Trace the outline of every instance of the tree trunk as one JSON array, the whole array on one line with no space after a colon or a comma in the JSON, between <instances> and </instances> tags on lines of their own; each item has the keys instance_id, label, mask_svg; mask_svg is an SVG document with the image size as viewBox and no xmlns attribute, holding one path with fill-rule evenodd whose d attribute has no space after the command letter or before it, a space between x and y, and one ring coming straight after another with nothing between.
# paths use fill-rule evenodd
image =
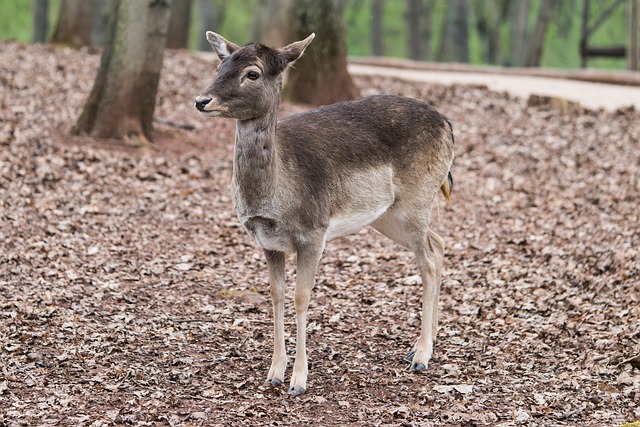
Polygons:
<instances>
[{"instance_id":1,"label":"tree trunk","mask_svg":"<svg viewBox=\"0 0 640 427\"><path fill-rule=\"evenodd\" d=\"M408 55L410 59L423 60L428 60L431 56L431 24L430 20L431 14L431 0L407 0L406 20L407 24Z\"/></svg>"},{"instance_id":2,"label":"tree trunk","mask_svg":"<svg viewBox=\"0 0 640 427\"><path fill-rule=\"evenodd\" d=\"M371 38L372 54L375 56L383 56L382 24L383 20L383 0L373 0L372 3L371 13L372 17L371 22Z\"/></svg>"},{"instance_id":3,"label":"tree trunk","mask_svg":"<svg viewBox=\"0 0 640 427\"><path fill-rule=\"evenodd\" d=\"M450 0L447 5L446 17L442 27L442 31L441 42L437 57L439 61L448 62L460 62L464 63L469 62L468 29L469 11L469 5L468 0Z\"/></svg>"},{"instance_id":4,"label":"tree trunk","mask_svg":"<svg viewBox=\"0 0 640 427\"><path fill-rule=\"evenodd\" d=\"M627 11L629 22L629 37L627 53L627 65L628 69L637 71L640 70L640 0L629 0Z\"/></svg>"},{"instance_id":5,"label":"tree trunk","mask_svg":"<svg viewBox=\"0 0 640 427\"><path fill-rule=\"evenodd\" d=\"M304 57L300 59L290 71L288 83L285 88L285 96L292 101L316 105L323 105L345 100L356 99L359 95L359 91L353 82L347 70L345 34L342 19L342 0L298 0L293 3L292 12L293 40L302 40L315 31L316 37L313 43L306 49Z\"/></svg>"},{"instance_id":6,"label":"tree trunk","mask_svg":"<svg viewBox=\"0 0 640 427\"><path fill-rule=\"evenodd\" d=\"M188 44L191 10L191 0L172 0L169 24L166 40L166 47L172 49L183 49L187 48Z\"/></svg>"},{"instance_id":7,"label":"tree trunk","mask_svg":"<svg viewBox=\"0 0 640 427\"><path fill-rule=\"evenodd\" d=\"M94 46L102 46L104 43L105 33L109 18L110 0L93 0L93 10L91 34L91 41Z\"/></svg>"},{"instance_id":8,"label":"tree trunk","mask_svg":"<svg viewBox=\"0 0 640 427\"><path fill-rule=\"evenodd\" d=\"M422 8L421 13L421 27L420 37L422 44L422 48L421 50L422 54L420 59L427 60L431 60L432 52L431 46L432 36L431 30L432 0L423 0Z\"/></svg>"},{"instance_id":9,"label":"tree trunk","mask_svg":"<svg viewBox=\"0 0 640 427\"><path fill-rule=\"evenodd\" d=\"M292 29L291 14L292 6L295 0L258 0L255 10L254 17L254 25L253 40L262 42L266 45L275 47L288 45L292 40Z\"/></svg>"},{"instance_id":10,"label":"tree trunk","mask_svg":"<svg viewBox=\"0 0 640 427\"><path fill-rule=\"evenodd\" d=\"M529 67L539 67L541 62L544 40L551 17L555 2L555 0L543 0L540 5L538 16L532 37L531 37L527 46L526 55L524 66Z\"/></svg>"},{"instance_id":11,"label":"tree trunk","mask_svg":"<svg viewBox=\"0 0 640 427\"><path fill-rule=\"evenodd\" d=\"M198 49L204 51L211 51L211 46L206 37L206 31L218 31L223 21L226 3L224 1L204 0L199 0L199 22L198 45Z\"/></svg>"},{"instance_id":12,"label":"tree trunk","mask_svg":"<svg viewBox=\"0 0 640 427\"><path fill-rule=\"evenodd\" d=\"M490 64L501 64L500 33L500 29L502 22L502 17L499 5L499 0L484 0L478 2L479 12L476 20L477 30L479 36L483 47L482 50L483 62Z\"/></svg>"},{"instance_id":13,"label":"tree trunk","mask_svg":"<svg viewBox=\"0 0 640 427\"><path fill-rule=\"evenodd\" d=\"M110 22L100 65L94 85L81 115L73 131L74 134L85 134L93 137L123 139L127 142L137 145L151 140L152 120L161 68L169 17L170 0L112 0L112 6Z\"/></svg>"},{"instance_id":14,"label":"tree trunk","mask_svg":"<svg viewBox=\"0 0 640 427\"><path fill-rule=\"evenodd\" d=\"M32 0L33 16L33 43L45 43L47 39L48 25L48 20L49 0Z\"/></svg>"},{"instance_id":15,"label":"tree trunk","mask_svg":"<svg viewBox=\"0 0 640 427\"><path fill-rule=\"evenodd\" d=\"M421 59L422 55L421 24L421 8L422 10L421 0L407 0L406 19L407 23L408 55L410 59Z\"/></svg>"},{"instance_id":16,"label":"tree trunk","mask_svg":"<svg viewBox=\"0 0 640 427\"><path fill-rule=\"evenodd\" d=\"M60 7L58 19L52 38L51 42L55 44L61 44L70 46L75 48L92 45L91 38L91 32L93 12L93 1L87 0L62 0Z\"/></svg>"},{"instance_id":17,"label":"tree trunk","mask_svg":"<svg viewBox=\"0 0 640 427\"><path fill-rule=\"evenodd\" d=\"M525 59L525 53L528 35L528 18L530 7L530 0L518 0L510 4L510 65L515 66L523 66Z\"/></svg>"}]
</instances>

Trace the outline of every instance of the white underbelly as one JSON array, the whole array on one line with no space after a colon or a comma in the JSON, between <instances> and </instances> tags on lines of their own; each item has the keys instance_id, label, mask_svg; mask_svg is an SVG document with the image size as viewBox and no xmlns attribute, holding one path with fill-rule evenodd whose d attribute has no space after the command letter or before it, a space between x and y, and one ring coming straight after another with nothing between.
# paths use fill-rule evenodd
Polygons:
<instances>
[{"instance_id":1,"label":"white underbelly","mask_svg":"<svg viewBox=\"0 0 640 427\"><path fill-rule=\"evenodd\" d=\"M343 235L353 233L358 231L370 224L386 212L391 203L386 203L370 210L361 212L355 212L347 216L338 216L330 218L329 226L325 235L327 241Z\"/></svg>"},{"instance_id":2,"label":"white underbelly","mask_svg":"<svg viewBox=\"0 0 640 427\"><path fill-rule=\"evenodd\" d=\"M366 170L356 171L343 178L343 192L345 196L335 204L339 207L331 217L329 221L329 225L325 235L327 240L358 231L370 224L386 212L389 207L394 203L393 172L390 164Z\"/></svg>"}]
</instances>

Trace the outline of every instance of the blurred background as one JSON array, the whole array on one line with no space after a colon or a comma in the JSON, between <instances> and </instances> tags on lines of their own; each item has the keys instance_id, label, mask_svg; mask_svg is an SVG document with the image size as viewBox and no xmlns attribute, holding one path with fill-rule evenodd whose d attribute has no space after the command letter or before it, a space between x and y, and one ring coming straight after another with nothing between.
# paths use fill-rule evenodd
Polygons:
<instances>
[{"instance_id":1,"label":"blurred background","mask_svg":"<svg viewBox=\"0 0 640 427\"><path fill-rule=\"evenodd\" d=\"M637 69L637 62L630 59L628 46L638 43L638 14L639 0L341 0L341 17L345 32L348 55L405 58L437 62L453 62L508 66L522 66L573 69L582 67L616 69ZM287 35L292 0L173 0L167 47L210 50L203 36L205 30L213 30L238 43L258 40L273 44L292 41ZM26 43L34 41L74 46L101 46L108 17L110 0L0 0L0 40L14 39Z\"/></svg>"}]
</instances>

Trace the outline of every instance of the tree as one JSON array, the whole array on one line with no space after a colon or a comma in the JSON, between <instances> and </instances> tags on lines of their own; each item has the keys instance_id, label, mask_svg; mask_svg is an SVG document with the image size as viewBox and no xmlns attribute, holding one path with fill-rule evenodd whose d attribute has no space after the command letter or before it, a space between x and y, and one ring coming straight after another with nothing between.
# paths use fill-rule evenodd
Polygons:
<instances>
[{"instance_id":1,"label":"tree","mask_svg":"<svg viewBox=\"0 0 640 427\"><path fill-rule=\"evenodd\" d=\"M423 0L422 8L420 12L421 16L421 23L420 38L422 43L421 54L421 59L430 60L432 55L431 43L432 43L431 23L431 19L433 6L433 0Z\"/></svg>"},{"instance_id":2,"label":"tree","mask_svg":"<svg viewBox=\"0 0 640 427\"><path fill-rule=\"evenodd\" d=\"M110 0L93 0L93 11L91 31L91 41L93 45L102 46L104 41L104 34L108 23L109 15L109 10Z\"/></svg>"},{"instance_id":3,"label":"tree","mask_svg":"<svg viewBox=\"0 0 640 427\"><path fill-rule=\"evenodd\" d=\"M152 121L168 25L171 0L112 0L111 17L99 68L93 88L73 132L77 134L86 134L94 137L124 139L129 143L136 144L145 143L151 140Z\"/></svg>"},{"instance_id":4,"label":"tree","mask_svg":"<svg viewBox=\"0 0 640 427\"><path fill-rule=\"evenodd\" d=\"M62 0L59 11L57 23L51 39L52 43L66 45L77 48L83 46L88 46L92 45L91 34L94 0Z\"/></svg>"},{"instance_id":5,"label":"tree","mask_svg":"<svg viewBox=\"0 0 640 427\"><path fill-rule=\"evenodd\" d=\"M33 43L45 43L47 38L48 26L48 20L49 0L32 0L33 14Z\"/></svg>"},{"instance_id":6,"label":"tree","mask_svg":"<svg viewBox=\"0 0 640 427\"><path fill-rule=\"evenodd\" d=\"M261 42L269 46L285 46L291 42L292 32L291 14L292 6L295 0L258 0L255 8L254 19L254 26L253 39Z\"/></svg>"},{"instance_id":7,"label":"tree","mask_svg":"<svg viewBox=\"0 0 640 427\"><path fill-rule=\"evenodd\" d=\"M223 21L225 12L226 0L219 1L211 0L198 0L199 12L199 35L198 48L199 50L208 51L212 48L206 37L206 31L218 31Z\"/></svg>"},{"instance_id":8,"label":"tree","mask_svg":"<svg viewBox=\"0 0 640 427\"><path fill-rule=\"evenodd\" d=\"M407 0L407 8L406 15L408 48L409 58L414 59L426 60L430 58L431 54L431 27L430 23L431 11L431 0Z\"/></svg>"},{"instance_id":9,"label":"tree","mask_svg":"<svg viewBox=\"0 0 640 427\"><path fill-rule=\"evenodd\" d=\"M347 70L345 33L342 18L342 0L297 0L293 3L292 10L293 40L302 40L315 31L316 35L314 42L305 52L305 56L297 62L290 72L288 82L285 88L285 97L292 101L316 105L330 104L338 101L354 99L359 96L359 91L353 82Z\"/></svg>"},{"instance_id":10,"label":"tree","mask_svg":"<svg viewBox=\"0 0 640 427\"><path fill-rule=\"evenodd\" d=\"M371 8L371 40L372 52L374 56L383 56L382 26L383 14L383 0L373 0Z\"/></svg>"},{"instance_id":11,"label":"tree","mask_svg":"<svg viewBox=\"0 0 640 427\"><path fill-rule=\"evenodd\" d=\"M422 44L420 38L420 24L421 0L407 0L406 20L407 24L408 55L410 59L421 59L421 48Z\"/></svg>"},{"instance_id":12,"label":"tree","mask_svg":"<svg viewBox=\"0 0 640 427\"><path fill-rule=\"evenodd\" d=\"M640 0L629 0L627 12L628 13L629 29L629 37L627 52L627 66L629 70L640 70Z\"/></svg>"},{"instance_id":13,"label":"tree","mask_svg":"<svg viewBox=\"0 0 640 427\"><path fill-rule=\"evenodd\" d=\"M526 54L524 58L523 65L527 67L536 67L540 66L542 55L544 40L554 7L555 0L543 0L539 6L538 15L535 27L533 31L533 35L528 39Z\"/></svg>"},{"instance_id":14,"label":"tree","mask_svg":"<svg viewBox=\"0 0 640 427\"><path fill-rule=\"evenodd\" d=\"M437 57L437 61L442 61L469 62L468 28L469 14L469 5L468 0L450 0L447 4L446 16L442 26L441 39Z\"/></svg>"},{"instance_id":15,"label":"tree","mask_svg":"<svg viewBox=\"0 0 640 427\"><path fill-rule=\"evenodd\" d=\"M510 25L510 57L509 64L515 66L519 66L523 65L526 56L525 52L528 36L528 22L530 7L530 0L520 0L509 3Z\"/></svg>"},{"instance_id":16,"label":"tree","mask_svg":"<svg viewBox=\"0 0 640 427\"><path fill-rule=\"evenodd\" d=\"M490 64L502 64L502 56L500 29L506 16L505 12L507 2L504 0L478 0L474 2L476 19L476 27L479 37L483 42L483 62Z\"/></svg>"},{"instance_id":17,"label":"tree","mask_svg":"<svg viewBox=\"0 0 640 427\"><path fill-rule=\"evenodd\" d=\"M191 0L172 0L171 5L171 10L170 14L169 27L166 40L166 47L173 49L187 49L191 14Z\"/></svg>"}]
</instances>

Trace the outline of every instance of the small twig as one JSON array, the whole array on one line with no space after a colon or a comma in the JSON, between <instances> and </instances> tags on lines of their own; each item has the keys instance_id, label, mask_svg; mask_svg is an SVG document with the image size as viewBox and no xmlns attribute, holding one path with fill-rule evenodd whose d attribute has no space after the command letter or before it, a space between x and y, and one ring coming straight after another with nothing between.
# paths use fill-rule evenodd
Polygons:
<instances>
[{"instance_id":1,"label":"small twig","mask_svg":"<svg viewBox=\"0 0 640 427\"><path fill-rule=\"evenodd\" d=\"M153 120L158 123L177 128L187 130L194 130L195 126L191 124L185 123L179 123L169 120L157 117L153 117Z\"/></svg>"},{"instance_id":2,"label":"small twig","mask_svg":"<svg viewBox=\"0 0 640 427\"><path fill-rule=\"evenodd\" d=\"M619 367L628 363L634 366L639 367L640 367L640 353L636 355L631 357L627 359L622 361L615 366Z\"/></svg>"},{"instance_id":3,"label":"small twig","mask_svg":"<svg viewBox=\"0 0 640 427\"><path fill-rule=\"evenodd\" d=\"M210 323L217 322L220 320L218 319L179 319L167 316L164 316L165 319L175 323Z\"/></svg>"},{"instance_id":4,"label":"small twig","mask_svg":"<svg viewBox=\"0 0 640 427\"><path fill-rule=\"evenodd\" d=\"M201 400L213 403L219 403L218 400L194 395L180 394L179 397L183 399L187 398L190 399Z\"/></svg>"}]
</instances>

